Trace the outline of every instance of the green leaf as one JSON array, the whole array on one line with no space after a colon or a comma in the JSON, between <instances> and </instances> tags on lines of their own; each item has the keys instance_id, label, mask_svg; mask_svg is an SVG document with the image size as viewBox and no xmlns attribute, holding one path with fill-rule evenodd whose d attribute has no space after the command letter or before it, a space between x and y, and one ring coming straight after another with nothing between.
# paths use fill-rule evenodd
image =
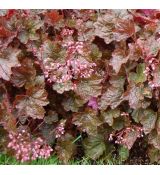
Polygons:
<instances>
[{"instance_id":1,"label":"green leaf","mask_svg":"<svg viewBox=\"0 0 160 175\"><path fill-rule=\"evenodd\" d=\"M30 18L26 18L28 17L22 19L21 24L22 26L23 24L23 29L21 29L21 30L18 34L18 36L17 36L20 41L24 44L28 44L26 43L30 40L35 41L33 40L37 40L39 39L39 35L35 32L43 26L43 22L38 15L34 15L34 17L33 19L30 15Z\"/></svg>"},{"instance_id":2,"label":"green leaf","mask_svg":"<svg viewBox=\"0 0 160 175\"><path fill-rule=\"evenodd\" d=\"M102 135L97 135L95 136L89 136L88 138L84 139L83 144L85 152L85 156L90 158L94 160L98 159L105 151L106 149L106 147L104 139Z\"/></svg>"},{"instance_id":3,"label":"green leaf","mask_svg":"<svg viewBox=\"0 0 160 175\"><path fill-rule=\"evenodd\" d=\"M73 85L74 85L71 81L67 81L63 83L54 83L52 87L53 89L53 90L57 91L57 93L61 94L65 92L66 91L74 90L73 89Z\"/></svg>"},{"instance_id":4,"label":"green leaf","mask_svg":"<svg viewBox=\"0 0 160 175\"><path fill-rule=\"evenodd\" d=\"M114 118L118 118L120 115L120 110L118 109L113 109L106 111L102 111L101 114L103 118L104 121L110 125L108 126L112 126L113 124Z\"/></svg>"},{"instance_id":5,"label":"green leaf","mask_svg":"<svg viewBox=\"0 0 160 175\"><path fill-rule=\"evenodd\" d=\"M113 124L112 127L114 130L118 131L124 128L125 126L125 119L122 117L117 118L115 119Z\"/></svg>"},{"instance_id":6,"label":"green leaf","mask_svg":"<svg viewBox=\"0 0 160 175\"><path fill-rule=\"evenodd\" d=\"M62 63L61 64L65 62L66 52L64 48L63 50L61 46L58 41L57 43L56 41L54 42L49 40L45 40L47 41L44 41L43 46L42 44L43 51L40 51L36 54L38 54L38 57L41 61L41 59L50 58L50 59L55 61L56 62Z\"/></svg>"},{"instance_id":7,"label":"green leaf","mask_svg":"<svg viewBox=\"0 0 160 175\"><path fill-rule=\"evenodd\" d=\"M157 115L156 128L158 135L160 135L160 114L159 111Z\"/></svg>"},{"instance_id":8,"label":"green leaf","mask_svg":"<svg viewBox=\"0 0 160 175\"><path fill-rule=\"evenodd\" d=\"M101 59L102 54L99 49L97 45L93 44L91 46L91 52L89 56L90 57L92 61L96 61Z\"/></svg>"},{"instance_id":9,"label":"green leaf","mask_svg":"<svg viewBox=\"0 0 160 175\"><path fill-rule=\"evenodd\" d=\"M143 126L144 133L147 134L151 132L151 130L155 128L155 124L157 117L157 113L150 109L146 109L145 111L144 109L144 116L142 118L141 123Z\"/></svg>"},{"instance_id":10,"label":"green leaf","mask_svg":"<svg viewBox=\"0 0 160 175\"><path fill-rule=\"evenodd\" d=\"M145 100L145 97L151 98L152 96L151 89L147 88L149 87L144 87L144 86L140 84L136 85L134 84L130 86L129 85L128 90L129 94L128 95L129 104L131 108L135 109L142 108L140 107L145 108L146 108L150 105L150 101Z\"/></svg>"},{"instance_id":11,"label":"green leaf","mask_svg":"<svg viewBox=\"0 0 160 175\"><path fill-rule=\"evenodd\" d=\"M160 162L160 150L157 149L152 146L153 147L149 147L148 151L148 155L150 159L151 164L152 163L156 163L155 162L159 164Z\"/></svg>"},{"instance_id":12,"label":"green leaf","mask_svg":"<svg viewBox=\"0 0 160 175\"><path fill-rule=\"evenodd\" d=\"M155 125L157 118L157 113L150 109L137 109L139 110L134 110L132 114L132 118L136 121L135 122L139 123L140 122L143 126L144 133L147 134L151 132L155 127Z\"/></svg>"},{"instance_id":13,"label":"green leaf","mask_svg":"<svg viewBox=\"0 0 160 175\"><path fill-rule=\"evenodd\" d=\"M122 162L123 161L127 160L129 156L129 152L128 148L124 147L125 146L120 146L119 150L118 148L119 158Z\"/></svg>"},{"instance_id":14,"label":"green leaf","mask_svg":"<svg viewBox=\"0 0 160 175\"><path fill-rule=\"evenodd\" d=\"M137 109L133 110L132 115L131 113L132 117L136 123L138 123L142 120L143 114L143 109L139 108L141 109Z\"/></svg>"},{"instance_id":15,"label":"green leaf","mask_svg":"<svg viewBox=\"0 0 160 175\"><path fill-rule=\"evenodd\" d=\"M145 82L146 80L146 75L144 74L145 68L145 64L144 63L140 63L140 65L139 63L136 69L136 73L131 72L129 75L129 79L135 82L136 84Z\"/></svg>"},{"instance_id":16,"label":"green leaf","mask_svg":"<svg viewBox=\"0 0 160 175\"><path fill-rule=\"evenodd\" d=\"M74 96L70 96L66 98L65 97L62 103L63 106L66 111L78 112L79 108L83 106L83 105L88 101L80 98L81 97Z\"/></svg>"},{"instance_id":17,"label":"green leaf","mask_svg":"<svg viewBox=\"0 0 160 175\"><path fill-rule=\"evenodd\" d=\"M152 145L157 149L160 150L160 135L157 134L156 130L153 130L149 135L148 139L148 143Z\"/></svg>"}]
</instances>

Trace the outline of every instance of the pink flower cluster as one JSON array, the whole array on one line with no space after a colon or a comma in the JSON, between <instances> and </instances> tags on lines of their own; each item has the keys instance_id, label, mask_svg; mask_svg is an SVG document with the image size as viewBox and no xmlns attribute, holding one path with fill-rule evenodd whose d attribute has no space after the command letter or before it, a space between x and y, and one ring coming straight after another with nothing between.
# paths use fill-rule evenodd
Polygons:
<instances>
[{"instance_id":1,"label":"pink flower cluster","mask_svg":"<svg viewBox=\"0 0 160 175\"><path fill-rule=\"evenodd\" d=\"M147 57L145 60L147 65L145 71L144 72L147 78L149 85L152 89L156 88L158 85L153 82L153 77L154 75L153 74L156 68L158 63L156 58L152 57Z\"/></svg>"},{"instance_id":2,"label":"pink flower cluster","mask_svg":"<svg viewBox=\"0 0 160 175\"><path fill-rule=\"evenodd\" d=\"M9 137L10 141L8 145L8 148L11 148L15 153L16 159L22 161L20 162L32 161L30 160L35 160L38 158L42 158L46 159L50 157L51 153L53 150L50 146L46 144L46 143L43 139L39 137L35 139L36 140L31 139L31 135L27 132L28 131L22 130L22 132L16 133L9 133Z\"/></svg>"},{"instance_id":3,"label":"pink flower cluster","mask_svg":"<svg viewBox=\"0 0 160 175\"><path fill-rule=\"evenodd\" d=\"M44 64L43 62L44 68L44 72L45 78L47 78L50 83L53 82L60 83L64 83L70 80L79 78L89 78L92 74L94 71L94 69L93 68L97 65L94 63L90 63L84 59L83 58L79 59L74 59L76 58L69 59L64 63L55 63L51 58L47 58L45 59L44 60Z\"/></svg>"},{"instance_id":4,"label":"pink flower cluster","mask_svg":"<svg viewBox=\"0 0 160 175\"><path fill-rule=\"evenodd\" d=\"M60 138L65 132L65 128L64 130L65 125L65 121L61 122L55 129L55 136L56 138Z\"/></svg>"},{"instance_id":5,"label":"pink flower cluster","mask_svg":"<svg viewBox=\"0 0 160 175\"><path fill-rule=\"evenodd\" d=\"M64 28L61 32L61 36L71 36L74 32L74 30L69 30L71 29Z\"/></svg>"},{"instance_id":6,"label":"pink flower cluster","mask_svg":"<svg viewBox=\"0 0 160 175\"><path fill-rule=\"evenodd\" d=\"M146 44L142 41L143 40L138 39L137 42L138 46L141 48L143 55L146 66L144 73L146 75L148 82L149 86L153 89L154 89L159 86L160 85L158 85L153 81L154 77L154 73L156 69L158 64L159 64L159 61L156 59L154 54L150 51L150 47L144 45ZM158 38L157 42L159 43L160 41Z\"/></svg>"},{"instance_id":7,"label":"pink flower cluster","mask_svg":"<svg viewBox=\"0 0 160 175\"><path fill-rule=\"evenodd\" d=\"M65 42L63 45L63 47L66 47L68 55L78 53L79 54L83 54L84 43L80 41L75 42L73 41L68 41L69 42Z\"/></svg>"},{"instance_id":8,"label":"pink flower cluster","mask_svg":"<svg viewBox=\"0 0 160 175\"><path fill-rule=\"evenodd\" d=\"M62 45L62 49L65 49L66 51L65 61L63 62L58 62L54 59L49 57L47 58L41 58L41 63L45 78L46 78L49 83L67 83L76 79L81 78L88 78L93 74L96 64L92 62L90 62L85 58L88 56L89 52L84 50L84 42L78 41L74 41L71 35L72 35L74 31L66 28L62 29L61 35L63 38ZM73 87L69 89L75 89L77 84L73 83ZM40 49L41 54L44 51L43 46ZM35 49L32 49L34 53L35 53Z\"/></svg>"},{"instance_id":9,"label":"pink flower cluster","mask_svg":"<svg viewBox=\"0 0 160 175\"><path fill-rule=\"evenodd\" d=\"M109 141L113 140L113 137L115 137L115 143L117 144L121 144L127 147L129 148L127 149L130 149L132 145L133 144L129 144L128 141L129 140L128 136L129 136L131 132L135 132L135 134L134 138L132 138L134 144L134 139L136 140L138 138L143 137L143 131L142 127L139 127L134 125L130 127L128 127L122 130L115 134L116 133L111 133L109 137Z\"/></svg>"}]
</instances>

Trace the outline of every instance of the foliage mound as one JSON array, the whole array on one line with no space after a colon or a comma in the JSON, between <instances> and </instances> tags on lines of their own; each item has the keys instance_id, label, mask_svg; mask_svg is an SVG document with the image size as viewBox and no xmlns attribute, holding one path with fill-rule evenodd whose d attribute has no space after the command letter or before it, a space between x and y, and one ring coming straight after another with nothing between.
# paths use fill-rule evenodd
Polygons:
<instances>
[{"instance_id":1,"label":"foliage mound","mask_svg":"<svg viewBox=\"0 0 160 175\"><path fill-rule=\"evenodd\" d=\"M84 156L94 160L107 159L113 155L124 161L129 157L131 150L136 142L140 139L147 143L147 149L146 153L149 157L151 162L160 162L160 156L160 68L160 10L0 10L0 122L1 126L0 130L0 151L14 156L19 160L23 162L37 159L38 158L47 158L54 154L58 155L59 160L66 164L72 159Z\"/></svg>"}]
</instances>

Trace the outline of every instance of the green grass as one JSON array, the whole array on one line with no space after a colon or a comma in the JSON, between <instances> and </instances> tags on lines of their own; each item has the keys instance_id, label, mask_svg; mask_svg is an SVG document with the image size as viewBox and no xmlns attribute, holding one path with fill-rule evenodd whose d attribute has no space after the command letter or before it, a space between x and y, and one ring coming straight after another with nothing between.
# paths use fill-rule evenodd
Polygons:
<instances>
[{"instance_id":1,"label":"green grass","mask_svg":"<svg viewBox=\"0 0 160 175\"><path fill-rule=\"evenodd\" d=\"M62 165L62 164L58 159L56 156L53 156L46 160L44 159L40 159L27 163L22 163L16 160L15 158L7 156L8 155L0 154L0 165ZM100 160L93 163L94 162L89 159L90 158L85 158L85 157L80 160L73 160L68 163L70 165L89 165L93 164L98 165L118 165L116 164L122 165L122 162L119 161L113 158L112 160Z\"/></svg>"},{"instance_id":2,"label":"green grass","mask_svg":"<svg viewBox=\"0 0 160 175\"><path fill-rule=\"evenodd\" d=\"M18 161L14 158L3 154L0 154L0 165L47 165L51 164L55 165L59 164L59 162L56 156L52 156L52 157L46 160L45 159L41 159L35 160L31 162L27 163L22 163Z\"/></svg>"}]
</instances>

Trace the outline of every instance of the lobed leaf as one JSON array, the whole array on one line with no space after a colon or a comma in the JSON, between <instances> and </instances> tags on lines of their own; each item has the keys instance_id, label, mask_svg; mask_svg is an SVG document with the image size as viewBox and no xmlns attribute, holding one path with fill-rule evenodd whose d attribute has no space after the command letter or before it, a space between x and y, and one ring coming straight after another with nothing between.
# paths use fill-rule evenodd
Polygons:
<instances>
[{"instance_id":1,"label":"lobed leaf","mask_svg":"<svg viewBox=\"0 0 160 175\"><path fill-rule=\"evenodd\" d=\"M8 47L7 51L4 51L4 52L0 54L0 78L2 78L7 81L9 81L11 77L12 72L11 68L13 67L17 67L21 65L20 64L18 60L18 56L21 51L10 47L9 49Z\"/></svg>"},{"instance_id":2,"label":"lobed leaf","mask_svg":"<svg viewBox=\"0 0 160 175\"><path fill-rule=\"evenodd\" d=\"M87 112L83 112L74 114L72 121L72 123L76 125L81 131L86 132L87 132L88 135L92 135L96 136L97 132L97 127L101 125L102 123L102 122L98 117L95 111L85 111Z\"/></svg>"},{"instance_id":3,"label":"lobed leaf","mask_svg":"<svg viewBox=\"0 0 160 175\"><path fill-rule=\"evenodd\" d=\"M94 160L98 159L101 155L102 156L106 149L106 145L104 139L101 135L98 135L94 136L89 136L88 138L84 139L83 144L85 152L85 156L90 158Z\"/></svg>"}]
</instances>

